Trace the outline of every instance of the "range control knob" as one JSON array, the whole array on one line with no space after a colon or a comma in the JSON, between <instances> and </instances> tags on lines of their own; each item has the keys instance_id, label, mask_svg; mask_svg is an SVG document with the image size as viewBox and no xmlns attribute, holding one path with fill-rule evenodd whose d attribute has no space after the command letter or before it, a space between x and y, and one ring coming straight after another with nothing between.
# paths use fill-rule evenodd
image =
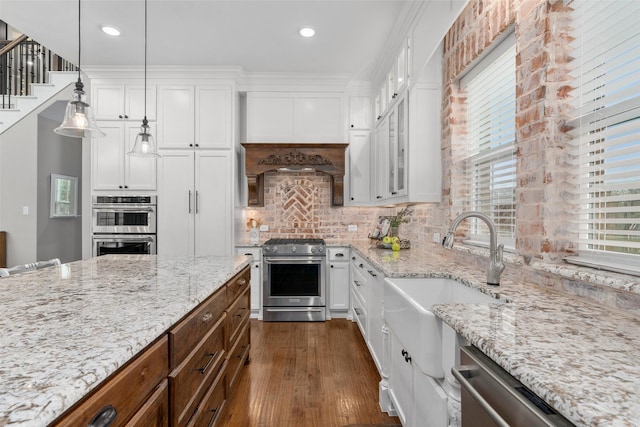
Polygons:
<instances>
[{"instance_id":1,"label":"range control knob","mask_svg":"<svg viewBox=\"0 0 640 427\"><path fill-rule=\"evenodd\" d=\"M292 246L291 248L291 252L294 253L298 252L297 251L297 247L296 246Z\"/></svg>"},{"instance_id":2,"label":"range control knob","mask_svg":"<svg viewBox=\"0 0 640 427\"><path fill-rule=\"evenodd\" d=\"M268 247L264 247L263 249L265 253L269 253L270 252L270 248Z\"/></svg>"},{"instance_id":3,"label":"range control knob","mask_svg":"<svg viewBox=\"0 0 640 427\"><path fill-rule=\"evenodd\" d=\"M319 249L318 247L319 253L323 253L324 251L324 247L320 246Z\"/></svg>"},{"instance_id":4,"label":"range control knob","mask_svg":"<svg viewBox=\"0 0 640 427\"><path fill-rule=\"evenodd\" d=\"M315 247L312 247L311 246L310 251L312 254L316 252L316 248Z\"/></svg>"}]
</instances>

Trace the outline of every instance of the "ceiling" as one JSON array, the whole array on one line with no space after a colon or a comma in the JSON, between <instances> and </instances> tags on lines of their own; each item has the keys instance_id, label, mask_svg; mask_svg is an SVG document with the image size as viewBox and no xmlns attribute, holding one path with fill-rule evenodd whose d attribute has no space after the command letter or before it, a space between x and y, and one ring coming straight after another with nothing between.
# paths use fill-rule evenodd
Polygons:
<instances>
[{"instance_id":1,"label":"ceiling","mask_svg":"<svg viewBox=\"0 0 640 427\"><path fill-rule=\"evenodd\" d=\"M248 73L280 72L338 76L359 80L370 80L381 66L380 61L386 49L394 49L399 30L405 29L408 21L421 1L412 0L148 0L148 65L240 66ZM142 65L144 50L144 0L81 0L82 66ZM24 33L70 61L76 62L78 54L78 0L0 0L0 18L20 32ZM105 23L118 27L123 34L116 38L104 34L100 29ZM315 37L307 39L298 36L298 29L305 25L313 26L317 32Z\"/></svg>"}]
</instances>

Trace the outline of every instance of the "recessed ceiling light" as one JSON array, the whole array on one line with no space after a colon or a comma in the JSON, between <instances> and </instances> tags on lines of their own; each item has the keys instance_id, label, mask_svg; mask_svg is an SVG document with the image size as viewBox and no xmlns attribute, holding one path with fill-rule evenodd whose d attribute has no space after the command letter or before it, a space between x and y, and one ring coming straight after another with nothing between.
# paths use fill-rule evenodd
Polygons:
<instances>
[{"instance_id":1,"label":"recessed ceiling light","mask_svg":"<svg viewBox=\"0 0 640 427\"><path fill-rule=\"evenodd\" d=\"M119 36L121 33L119 29L115 27L106 25L102 27L102 31L108 35L113 36Z\"/></svg>"},{"instance_id":2,"label":"recessed ceiling light","mask_svg":"<svg viewBox=\"0 0 640 427\"><path fill-rule=\"evenodd\" d=\"M310 38L308 37L313 37L315 34L315 29L312 27L303 27L299 30L299 34L303 37Z\"/></svg>"}]
</instances>

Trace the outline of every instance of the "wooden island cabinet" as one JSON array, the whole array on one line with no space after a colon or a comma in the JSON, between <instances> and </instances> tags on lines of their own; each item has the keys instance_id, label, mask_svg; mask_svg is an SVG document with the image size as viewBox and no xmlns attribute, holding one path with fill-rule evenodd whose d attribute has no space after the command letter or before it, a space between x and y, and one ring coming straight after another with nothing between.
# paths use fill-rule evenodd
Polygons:
<instances>
[{"instance_id":1,"label":"wooden island cabinet","mask_svg":"<svg viewBox=\"0 0 640 427\"><path fill-rule=\"evenodd\" d=\"M155 341L114 374L96 390L82 400L52 425L57 426L89 426L99 418L106 420L112 418L114 422L94 425L125 426L217 426L242 367L249 360L250 338L249 318L250 310L250 266L246 266L230 280L218 289Z\"/></svg>"}]
</instances>

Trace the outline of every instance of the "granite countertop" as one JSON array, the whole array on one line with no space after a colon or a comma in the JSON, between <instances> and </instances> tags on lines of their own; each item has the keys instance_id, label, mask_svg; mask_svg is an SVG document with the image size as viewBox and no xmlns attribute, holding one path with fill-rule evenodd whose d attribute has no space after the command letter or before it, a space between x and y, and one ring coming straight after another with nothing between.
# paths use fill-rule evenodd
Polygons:
<instances>
[{"instance_id":1,"label":"granite countertop","mask_svg":"<svg viewBox=\"0 0 640 427\"><path fill-rule=\"evenodd\" d=\"M462 304L438 305L433 308L435 314L576 425L583 426L640 426L640 319L622 311L617 311L574 296L570 296L538 286L514 281L504 277L499 288L485 285L485 271L453 262L438 245L431 245L403 250L395 254L390 251L371 248L369 242L355 242L350 245L387 277L449 277L509 301L505 304Z\"/></svg>"},{"instance_id":2,"label":"granite countertop","mask_svg":"<svg viewBox=\"0 0 640 427\"><path fill-rule=\"evenodd\" d=\"M0 385L0 426L42 426L50 423L163 333L250 263L250 256L167 258L145 255L109 255L0 279L0 331Z\"/></svg>"}]
</instances>

